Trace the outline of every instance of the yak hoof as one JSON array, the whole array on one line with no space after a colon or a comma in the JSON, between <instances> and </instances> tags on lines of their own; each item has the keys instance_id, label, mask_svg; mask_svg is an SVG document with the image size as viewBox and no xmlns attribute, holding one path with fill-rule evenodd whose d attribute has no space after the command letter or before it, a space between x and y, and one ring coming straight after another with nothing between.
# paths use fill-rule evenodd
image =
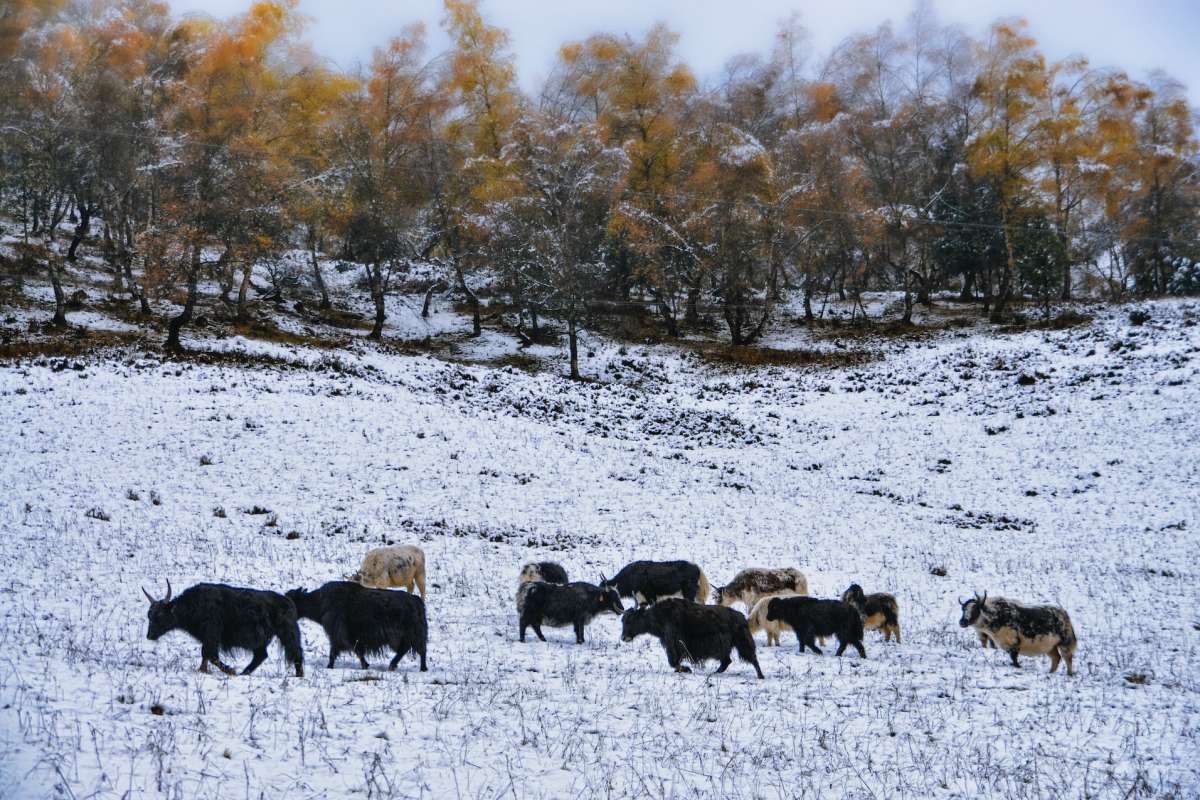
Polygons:
<instances>
[{"instance_id":1,"label":"yak hoof","mask_svg":"<svg viewBox=\"0 0 1200 800\"><path fill-rule=\"evenodd\" d=\"M674 670L678 673L682 673L689 674L692 672L691 668L685 665L680 665Z\"/></svg>"}]
</instances>

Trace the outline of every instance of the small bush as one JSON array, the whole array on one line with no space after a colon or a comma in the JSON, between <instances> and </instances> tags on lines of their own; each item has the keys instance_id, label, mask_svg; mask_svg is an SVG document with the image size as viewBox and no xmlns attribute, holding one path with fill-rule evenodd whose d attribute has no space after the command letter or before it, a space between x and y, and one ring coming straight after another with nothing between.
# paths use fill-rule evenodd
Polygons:
<instances>
[{"instance_id":1,"label":"small bush","mask_svg":"<svg viewBox=\"0 0 1200 800\"><path fill-rule=\"evenodd\" d=\"M159 506L162 504L162 499L159 493L155 490L151 490L149 495L152 505Z\"/></svg>"},{"instance_id":2,"label":"small bush","mask_svg":"<svg viewBox=\"0 0 1200 800\"><path fill-rule=\"evenodd\" d=\"M217 518L223 519L227 518L227 514L224 508L219 506L213 508L213 516Z\"/></svg>"},{"instance_id":3,"label":"small bush","mask_svg":"<svg viewBox=\"0 0 1200 800\"><path fill-rule=\"evenodd\" d=\"M132 489L128 489L126 493L126 498L131 501L136 502L140 501L140 495L136 490Z\"/></svg>"},{"instance_id":4,"label":"small bush","mask_svg":"<svg viewBox=\"0 0 1200 800\"><path fill-rule=\"evenodd\" d=\"M1151 320L1151 315L1146 311L1142 309L1134 309L1129 314L1128 318L1131 325L1140 327Z\"/></svg>"},{"instance_id":5,"label":"small bush","mask_svg":"<svg viewBox=\"0 0 1200 800\"><path fill-rule=\"evenodd\" d=\"M85 512L85 516L89 518L107 522L111 520L111 516L98 507L94 507Z\"/></svg>"},{"instance_id":6,"label":"small bush","mask_svg":"<svg viewBox=\"0 0 1200 800\"><path fill-rule=\"evenodd\" d=\"M213 461L210 456L206 454L200 457L199 462L201 466L209 466L213 464Z\"/></svg>"}]
</instances>

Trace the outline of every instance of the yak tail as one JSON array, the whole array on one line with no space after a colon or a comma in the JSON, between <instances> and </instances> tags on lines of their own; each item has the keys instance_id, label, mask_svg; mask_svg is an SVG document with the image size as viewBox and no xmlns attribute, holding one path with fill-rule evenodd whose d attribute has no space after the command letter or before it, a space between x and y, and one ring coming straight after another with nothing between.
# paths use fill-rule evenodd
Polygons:
<instances>
[{"instance_id":1,"label":"yak tail","mask_svg":"<svg viewBox=\"0 0 1200 800\"><path fill-rule=\"evenodd\" d=\"M698 583L698 588L696 598L696 602L702 604L706 604L710 591L710 585L708 580L702 570L698 570L699 574Z\"/></svg>"},{"instance_id":2,"label":"yak tail","mask_svg":"<svg viewBox=\"0 0 1200 800\"><path fill-rule=\"evenodd\" d=\"M884 604L883 609L884 620L886 625L896 628L899 626L898 617L898 609L896 605L890 602Z\"/></svg>"},{"instance_id":3,"label":"yak tail","mask_svg":"<svg viewBox=\"0 0 1200 800\"><path fill-rule=\"evenodd\" d=\"M1072 623L1068 615L1064 612L1063 614L1065 626L1064 627L1064 632L1060 646L1066 648L1074 649L1077 645L1077 640Z\"/></svg>"},{"instance_id":4,"label":"yak tail","mask_svg":"<svg viewBox=\"0 0 1200 800\"><path fill-rule=\"evenodd\" d=\"M755 643L747 625L736 627L734 635L734 646L741 660L754 666L758 678L762 679L764 675L758 662Z\"/></svg>"},{"instance_id":5,"label":"yak tail","mask_svg":"<svg viewBox=\"0 0 1200 800\"><path fill-rule=\"evenodd\" d=\"M299 627L296 618L283 619L277 626L276 633L284 650L286 660L295 666L299 675L303 665L303 651Z\"/></svg>"}]
</instances>

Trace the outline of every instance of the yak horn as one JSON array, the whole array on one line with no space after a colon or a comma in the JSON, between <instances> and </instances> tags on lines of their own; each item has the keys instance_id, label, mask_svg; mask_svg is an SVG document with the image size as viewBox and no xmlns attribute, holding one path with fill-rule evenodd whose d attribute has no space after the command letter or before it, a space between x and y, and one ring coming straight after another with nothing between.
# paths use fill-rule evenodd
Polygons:
<instances>
[{"instance_id":1,"label":"yak horn","mask_svg":"<svg viewBox=\"0 0 1200 800\"><path fill-rule=\"evenodd\" d=\"M156 602L154 598L142 587L141 589L143 593L151 603L152 603Z\"/></svg>"},{"instance_id":2,"label":"yak horn","mask_svg":"<svg viewBox=\"0 0 1200 800\"><path fill-rule=\"evenodd\" d=\"M172 588L168 578L166 581L167 592L164 598L164 602L169 601L172 596Z\"/></svg>"}]
</instances>

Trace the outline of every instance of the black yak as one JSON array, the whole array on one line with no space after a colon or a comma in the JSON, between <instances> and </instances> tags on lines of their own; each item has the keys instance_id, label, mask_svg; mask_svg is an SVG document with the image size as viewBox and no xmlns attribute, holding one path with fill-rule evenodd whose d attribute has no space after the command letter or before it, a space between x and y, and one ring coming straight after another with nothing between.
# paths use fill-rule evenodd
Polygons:
<instances>
[{"instance_id":1,"label":"black yak","mask_svg":"<svg viewBox=\"0 0 1200 800\"><path fill-rule=\"evenodd\" d=\"M420 658L420 671L427 671L426 654L428 631L425 604L422 599L411 593L367 588L355 582L332 581L313 591L298 588L287 592L287 597L294 603L300 617L316 621L326 632L331 648L327 667L332 669L340 652L351 651L358 656L362 669L369 669L367 654L380 654L389 648L395 654L389 665L389 670L395 670L402 657L411 650Z\"/></svg>"},{"instance_id":2,"label":"black yak","mask_svg":"<svg viewBox=\"0 0 1200 800\"><path fill-rule=\"evenodd\" d=\"M617 589L621 597L632 597L640 605L652 604L661 598L678 596L686 600L705 603L709 593L709 582L700 568L695 564L685 561L656 562L650 561L635 561L626 566L604 584Z\"/></svg>"},{"instance_id":3,"label":"black yak","mask_svg":"<svg viewBox=\"0 0 1200 800\"><path fill-rule=\"evenodd\" d=\"M988 598L986 591L981 598L977 593L973 598L960 602L962 609L960 627L973 627L996 647L1009 653L1013 667L1019 667L1018 655L1048 655L1051 661L1050 672L1056 672L1061 659L1066 661L1068 675L1074 675L1073 658L1078 644L1069 615L1060 607L1046 605L1029 606L1003 598Z\"/></svg>"},{"instance_id":4,"label":"black yak","mask_svg":"<svg viewBox=\"0 0 1200 800\"><path fill-rule=\"evenodd\" d=\"M717 660L721 663L716 672L724 672L732 662L731 650L736 649L741 660L753 665L759 679L765 678L756 658L756 648L745 617L736 610L720 606L708 606L682 599L670 598L648 607L632 609L622 616L622 640L629 643L641 634L650 634L658 638L666 652L669 665L677 672L685 673L692 671L682 662L686 660L698 664L706 660Z\"/></svg>"},{"instance_id":5,"label":"black yak","mask_svg":"<svg viewBox=\"0 0 1200 800\"><path fill-rule=\"evenodd\" d=\"M866 595L860 585L854 583L842 595L842 601L856 608L862 617L865 629L877 629L883 632L886 641L890 641L893 635L899 645L901 639L898 618L898 603L893 595L885 593L875 593Z\"/></svg>"},{"instance_id":6,"label":"black yak","mask_svg":"<svg viewBox=\"0 0 1200 800\"><path fill-rule=\"evenodd\" d=\"M617 591L612 588L600 587L584 582L576 582L563 585L544 582L527 583L522 605L519 598L519 641L524 642L527 627L531 627L541 641L546 641L540 626L544 624L554 627L573 626L578 645L584 643L584 629L599 613L610 612L619 616L623 610Z\"/></svg>"},{"instance_id":7,"label":"black yak","mask_svg":"<svg viewBox=\"0 0 1200 800\"><path fill-rule=\"evenodd\" d=\"M153 641L172 630L181 629L200 642L202 659L199 671L207 673L210 663L231 676L236 672L219 658L221 654L241 650L252 652L252 659L242 672L243 676L252 673L268 656L267 648L272 639L278 637L288 661L294 665L296 677L303 677L303 653L296 610L291 600L275 592L235 587L222 584L200 583L189 588L173 599L169 580L165 597L158 601L143 589L149 602L147 638Z\"/></svg>"},{"instance_id":8,"label":"black yak","mask_svg":"<svg viewBox=\"0 0 1200 800\"><path fill-rule=\"evenodd\" d=\"M831 600L806 597L781 597L770 599L767 609L767 621L780 621L790 626L796 634L799 645L799 650L802 654L806 646L819 656L822 652L816 645L815 638L819 636L837 636L839 643L836 655L841 656L849 645L853 645L863 659L867 657L862 642L864 630L862 617L856 608L839 600Z\"/></svg>"}]
</instances>

